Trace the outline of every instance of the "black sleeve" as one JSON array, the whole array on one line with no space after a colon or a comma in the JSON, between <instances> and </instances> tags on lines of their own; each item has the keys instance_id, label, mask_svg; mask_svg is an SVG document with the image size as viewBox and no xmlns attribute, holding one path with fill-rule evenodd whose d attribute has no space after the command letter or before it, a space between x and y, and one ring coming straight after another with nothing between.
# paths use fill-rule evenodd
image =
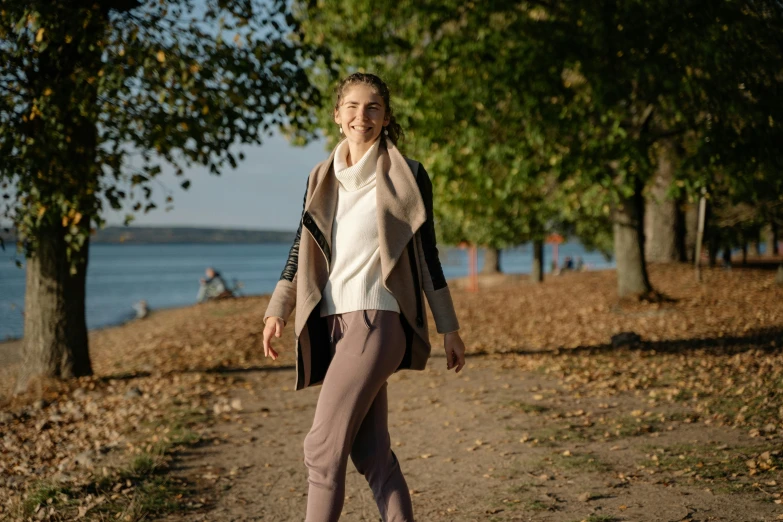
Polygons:
<instances>
[{"instance_id":1,"label":"black sleeve","mask_svg":"<svg viewBox=\"0 0 783 522\"><path fill-rule=\"evenodd\" d=\"M306 203L307 193L307 187L304 195L302 214L296 234L285 265L280 277L280 280L285 280L292 282L297 271L298 267L298 258L300 241L302 229L302 220ZM308 178L308 186L309 184L309 176Z\"/></svg>"},{"instance_id":2,"label":"black sleeve","mask_svg":"<svg viewBox=\"0 0 783 522\"><path fill-rule=\"evenodd\" d=\"M435 291L447 286L446 281L438 255L434 223L433 203L432 184L428 174L422 165L419 165L418 172L416 176L416 180L426 209L426 221L421 228L421 235L425 259L433 284Z\"/></svg>"}]
</instances>

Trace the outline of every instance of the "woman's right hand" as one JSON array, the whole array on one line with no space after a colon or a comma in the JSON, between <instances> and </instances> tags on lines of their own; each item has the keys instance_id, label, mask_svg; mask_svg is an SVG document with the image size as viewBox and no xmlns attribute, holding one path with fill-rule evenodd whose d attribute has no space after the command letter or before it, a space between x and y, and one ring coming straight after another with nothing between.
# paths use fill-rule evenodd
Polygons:
<instances>
[{"instance_id":1,"label":"woman's right hand","mask_svg":"<svg viewBox=\"0 0 783 522\"><path fill-rule=\"evenodd\" d=\"M273 348L271 344L271 339L273 336L279 338L281 337L285 322L282 318L271 316L266 319L263 335L263 341L265 357L272 357L275 361L279 355Z\"/></svg>"}]
</instances>

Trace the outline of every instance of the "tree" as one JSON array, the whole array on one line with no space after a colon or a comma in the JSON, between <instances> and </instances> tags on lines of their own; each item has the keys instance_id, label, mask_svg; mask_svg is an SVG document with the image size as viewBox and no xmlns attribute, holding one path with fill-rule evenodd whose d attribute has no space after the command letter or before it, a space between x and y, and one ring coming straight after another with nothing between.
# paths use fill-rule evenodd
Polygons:
<instances>
[{"instance_id":1,"label":"tree","mask_svg":"<svg viewBox=\"0 0 783 522\"><path fill-rule=\"evenodd\" d=\"M481 272L484 274L495 274L500 272L500 249L494 248L486 248L484 252L484 264Z\"/></svg>"},{"instance_id":2,"label":"tree","mask_svg":"<svg viewBox=\"0 0 783 522\"><path fill-rule=\"evenodd\" d=\"M728 191L780 196L780 187L758 190L779 178L780 157L775 144L782 138L778 121L783 114L775 101L781 86L781 9L779 3L732 1L706 5L695 2L648 3L603 1L594 9L549 4L553 26L558 22L571 27L572 31L550 31L556 36L564 33L564 71L574 71L564 78L579 92L575 98L563 100L565 116L562 135L573 136L570 158L572 166L565 170L574 189L581 193L598 183L602 185L614 220L619 295L650 293L644 254L646 239L640 227L645 215L644 195L650 188L655 200L670 204L668 228L682 229L675 201L690 199L693 204L703 188L714 189L717 175L730 179ZM664 235L668 258L680 257L681 231L669 230Z\"/></svg>"},{"instance_id":3,"label":"tree","mask_svg":"<svg viewBox=\"0 0 783 522\"><path fill-rule=\"evenodd\" d=\"M777 256L779 252L778 251L779 234L778 233L779 226L775 220L775 216L773 215L768 224L764 226L764 232L766 248L766 256Z\"/></svg>"},{"instance_id":4,"label":"tree","mask_svg":"<svg viewBox=\"0 0 783 522\"><path fill-rule=\"evenodd\" d=\"M205 165L214 175L243 158L234 148L240 143L258 143L273 125L306 125L318 96L298 64L315 56L287 37L292 19L286 16L284 1L260 3L249 0L165 0L148 4L137 0L33 1L0 3L0 156L0 177L5 201L4 216L12 221L27 259L27 277L23 373L18 382L22 390L31 376L72 377L91 373L84 309L85 285L91 231L101 226L104 207L130 210L125 222L131 221L133 212L153 210L162 199L170 206L173 194L153 195L156 179L165 164L173 165L179 177L192 165ZM191 182L183 178L183 189Z\"/></svg>"},{"instance_id":5,"label":"tree","mask_svg":"<svg viewBox=\"0 0 783 522\"><path fill-rule=\"evenodd\" d=\"M751 2L734 1L718 4L705 13L716 20L701 41L701 65L685 69L692 83L691 89L700 95L699 132L687 135L684 144L686 154L682 169L677 174L675 191L685 195L693 204L703 190L709 201L707 235L712 266L721 247L745 246L749 238L757 237L758 230L783 203L783 178L779 175L783 166L777 145L783 137L779 123L783 113L777 100L783 81L780 65L783 53L779 44L783 29L783 9L779 2L762 0Z\"/></svg>"},{"instance_id":6,"label":"tree","mask_svg":"<svg viewBox=\"0 0 783 522\"><path fill-rule=\"evenodd\" d=\"M678 198L684 193L697 194L716 171L730 172L740 185L754 185L753 180L781 170L775 142L780 142L780 108L775 95L781 88L781 9L779 3L731 1L706 6L699 2L667 2L665 6L641 1L620 2L605 0L597 4L553 2L527 3L529 16L520 18L508 37L548 39L554 52L550 53L551 67L561 71L562 80L571 92L550 100L563 108L558 120L541 120L545 126L553 126L559 133L541 131L565 149L559 169L563 190L584 194L598 185L604 189L594 203L602 205L613 220L619 295L650 295L652 291L645 264L644 195L652 180L671 169L674 149L684 155L675 173L668 172L657 194ZM529 69L527 74L545 77L539 70ZM676 219L670 219L671 227L680 226Z\"/></svg>"},{"instance_id":7,"label":"tree","mask_svg":"<svg viewBox=\"0 0 783 522\"><path fill-rule=\"evenodd\" d=\"M669 193L674 184L679 160L679 154L674 140L664 139L659 141L655 156L655 172L648 186L648 192L645 203L645 221L644 225L645 243L645 256L648 261L659 262L683 262L687 260L686 243L686 218L682 198L675 198Z\"/></svg>"},{"instance_id":8,"label":"tree","mask_svg":"<svg viewBox=\"0 0 783 522\"><path fill-rule=\"evenodd\" d=\"M512 223L515 231L530 229L532 240L558 220L612 222L620 296L655 296L646 269L644 224L646 191L669 157L665 149L683 150L676 171L661 182L660 191L673 199L699 193L717 170L733 173L745 182L762 171L755 167L775 156L780 110L774 93L780 88L780 7L776 2L735 0L707 5L695 0L652 3L639 0L622 2L502 1L476 3L422 1L385 6L364 1L326 2L301 7L297 13L319 42L327 42L345 69L363 68L387 75L405 100L402 111L415 135L415 150L438 168L433 177L444 234L454 233L463 238L503 238L503 223ZM507 202L522 199L523 213L504 215ZM583 229L602 230L591 224Z\"/></svg>"},{"instance_id":9,"label":"tree","mask_svg":"<svg viewBox=\"0 0 783 522\"><path fill-rule=\"evenodd\" d=\"M530 281L533 283L539 283L543 282L545 269L544 262L545 262L544 255L544 240L535 240L533 243L533 264L530 276Z\"/></svg>"},{"instance_id":10,"label":"tree","mask_svg":"<svg viewBox=\"0 0 783 522\"><path fill-rule=\"evenodd\" d=\"M557 187L551 169L549 145L525 119L539 103L534 93L524 97L507 88L525 71L513 61L520 51L510 52L512 45L522 46L524 41L510 41L493 29L504 22L489 9L473 9L459 1L385 4L358 2L297 3L295 12L303 26L305 38L329 47L340 66L335 72L314 66L312 76L323 88L356 68L379 74L392 86L396 114L407 134L402 147L405 153L423 162L432 176L439 239L454 245L466 241L492 251L536 239L543 241L556 210L555 192ZM333 143L338 137L329 111L324 111L320 126ZM481 37L473 40L468 36L478 33ZM533 55L543 60L544 52ZM492 80L503 76L502 83Z\"/></svg>"}]
</instances>

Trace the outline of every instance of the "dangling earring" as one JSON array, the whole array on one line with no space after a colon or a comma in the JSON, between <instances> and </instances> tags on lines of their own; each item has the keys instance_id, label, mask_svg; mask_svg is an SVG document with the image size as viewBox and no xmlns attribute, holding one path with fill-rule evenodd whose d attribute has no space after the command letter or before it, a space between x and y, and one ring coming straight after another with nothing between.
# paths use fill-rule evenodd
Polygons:
<instances>
[{"instance_id":1,"label":"dangling earring","mask_svg":"<svg viewBox=\"0 0 783 522\"><path fill-rule=\"evenodd\" d=\"M341 126L339 126L339 131L341 135L343 134L343 130Z\"/></svg>"},{"instance_id":2,"label":"dangling earring","mask_svg":"<svg viewBox=\"0 0 783 522\"><path fill-rule=\"evenodd\" d=\"M388 129L384 127L384 132L385 136L388 136L389 134Z\"/></svg>"}]
</instances>

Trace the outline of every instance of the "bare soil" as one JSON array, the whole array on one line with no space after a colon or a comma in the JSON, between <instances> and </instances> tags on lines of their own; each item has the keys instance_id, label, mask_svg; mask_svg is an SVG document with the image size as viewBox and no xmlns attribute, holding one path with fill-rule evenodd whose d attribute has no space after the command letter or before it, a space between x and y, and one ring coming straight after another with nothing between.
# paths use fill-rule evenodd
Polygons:
<instances>
[{"instance_id":1,"label":"bare soil","mask_svg":"<svg viewBox=\"0 0 783 522\"><path fill-rule=\"evenodd\" d=\"M713 481L699 477L692 453L710 466L745 467L744 461L733 462L733 451L750 457L769 449L771 441L752 439L740 431L681 420L667 420L650 429L636 412L650 409L644 396L625 395L606 402L600 399L573 397L555 380L534 372L520 371L519 359L526 355L471 356L463 374L445 372L445 358L435 358L425 373L399 373L390 378L390 426L393 448L399 458L411 491L418 520L474 521L493 520L577 521L582 520L691 521L774 521L783 511L769 493L780 490L781 473L773 471L763 479L767 483L733 490L731 481ZM243 385L230 394L241 401L242 411L222 415L212 429L215 443L188 452L180 458L176 472L199 486L199 496L208 509L172 516L166 520L221 521L303 521L307 490L306 471L302 458L302 441L309 428L318 394L318 388L292 393L293 370L242 373ZM376 521L380 519L365 479L349 465L346 501L341 521ZM651 457L670 457L679 465L682 454L693 467L679 466L672 471L661 469ZM604 437L604 432L614 430L618 420L629 423L627 435ZM591 423L598 436L592 441L572 427Z\"/></svg>"}]
</instances>

